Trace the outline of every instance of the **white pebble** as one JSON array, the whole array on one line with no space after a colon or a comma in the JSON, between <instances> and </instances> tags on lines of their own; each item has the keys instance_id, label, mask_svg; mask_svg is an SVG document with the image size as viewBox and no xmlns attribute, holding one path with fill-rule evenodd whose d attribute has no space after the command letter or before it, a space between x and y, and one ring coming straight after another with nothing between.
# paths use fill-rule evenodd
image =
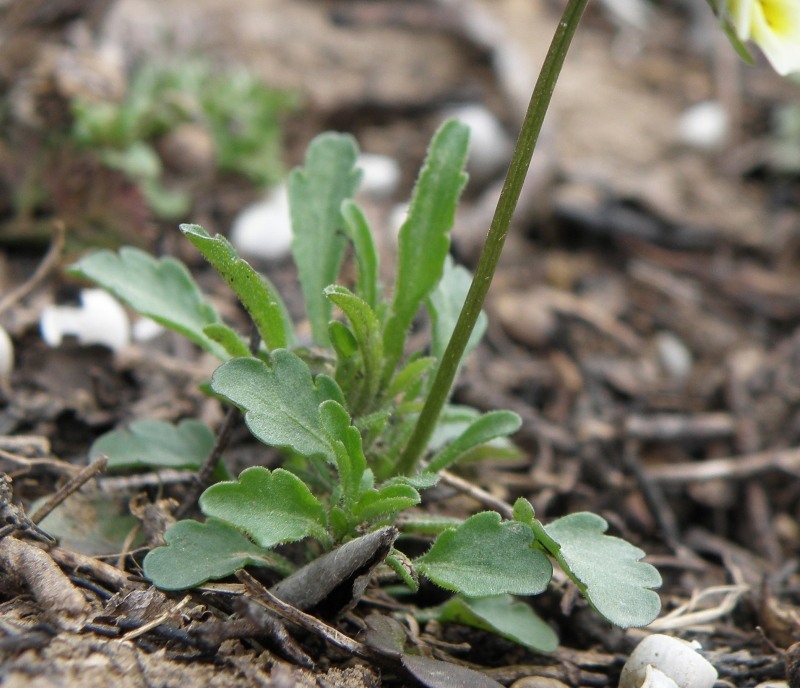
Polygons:
<instances>
[{"instance_id":1,"label":"white pebble","mask_svg":"<svg viewBox=\"0 0 800 688\"><path fill-rule=\"evenodd\" d=\"M408 217L410 206L408 203L404 202L395 205L391 210L388 217L387 224L393 238L396 239L400 230Z\"/></svg>"},{"instance_id":2,"label":"white pebble","mask_svg":"<svg viewBox=\"0 0 800 688\"><path fill-rule=\"evenodd\" d=\"M721 148L726 141L729 131L729 116L724 106L718 101L708 100L696 104L686 109L682 114L678 122L678 139L685 145L703 150L715 150Z\"/></svg>"},{"instance_id":3,"label":"white pebble","mask_svg":"<svg viewBox=\"0 0 800 688\"><path fill-rule=\"evenodd\" d=\"M361 153L357 159L356 166L363 171L363 176L359 191L377 200L384 199L391 196L397 189L401 178L401 170L397 161L389 156L369 153Z\"/></svg>"},{"instance_id":4,"label":"white pebble","mask_svg":"<svg viewBox=\"0 0 800 688\"><path fill-rule=\"evenodd\" d=\"M138 319L133 323L132 330L133 340L139 342L149 341L154 339L165 331L164 327L150 318L143 317Z\"/></svg>"},{"instance_id":5,"label":"white pebble","mask_svg":"<svg viewBox=\"0 0 800 688\"><path fill-rule=\"evenodd\" d=\"M479 104L471 104L448 109L445 113L446 118L455 118L467 125L470 129L470 148L467 169L471 177L479 181L485 181L504 170L509 162L513 148L513 143L500 121L488 108Z\"/></svg>"},{"instance_id":6,"label":"white pebble","mask_svg":"<svg viewBox=\"0 0 800 688\"><path fill-rule=\"evenodd\" d=\"M655 339L658 358L663 370L671 377L677 379L685 379L690 375L693 365L693 357L691 352L684 342L674 334L670 332L659 332Z\"/></svg>"},{"instance_id":7,"label":"white pebble","mask_svg":"<svg viewBox=\"0 0 800 688\"><path fill-rule=\"evenodd\" d=\"M282 185L272 190L268 197L243 209L235 219L232 226L230 238L232 244L240 254L269 260L279 260L288 256L291 250L292 236L291 222L287 187Z\"/></svg>"},{"instance_id":8,"label":"white pebble","mask_svg":"<svg viewBox=\"0 0 800 688\"><path fill-rule=\"evenodd\" d=\"M681 688L712 688L718 676L716 669L703 657L697 651L695 645L686 641L661 634L654 634L641 641L631 654L623 667L620 678L619 688ZM657 670L661 676L652 671ZM667 683L667 679L673 683Z\"/></svg>"},{"instance_id":9,"label":"white pebble","mask_svg":"<svg viewBox=\"0 0 800 688\"><path fill-rule=\"evenodd\" d=\"M51 305L44 308L40 320L40 329L42 337L48 346L58 347L66 336L74 336L81 345L100 345L116 351L126 347L130 341L131 331L128 315L120 303L106 291L99 289L87 289L80 292L80 307Z\"/></svg>"},{"instance_id":10,"label":"white pebble","mask_svg":"<svg viewBox=\"0 0 800 688\"><path fill-rule=\"evenodd\" d=\"M13 343L5 328L0 326L0 379L5 379L12 373L14 366L14 350Z\"/></svg>"}]
</instances>

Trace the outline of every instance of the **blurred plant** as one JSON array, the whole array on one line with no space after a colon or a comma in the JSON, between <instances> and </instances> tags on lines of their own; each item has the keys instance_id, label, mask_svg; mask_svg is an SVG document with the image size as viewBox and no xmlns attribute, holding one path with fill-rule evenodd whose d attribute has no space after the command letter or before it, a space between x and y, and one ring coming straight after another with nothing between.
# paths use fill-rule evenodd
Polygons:
<instances>
[{"instance_id":1,"label":"blurred plant","mask_svg":"<svg viewBox=\"0 0 800 688\"><path fill-rule=\"evenodd\" d=\"M227 72L216 72L203 62L189 61L170 67L145 64L136 71L124 99L118 103L92 101L77 99L72 102L74 121L71 137L82 148L95 151L109 167L123 171L138 182L153 212L160 218L170 219L187 213L192 201L187 191L169 189L163 184L164 173L162 160L157 151L159 141L185 124L199 125L199 135L208 134L215 170L241 175L256 186L266 186L279 180L283 175L281 160L281 116L298 103L294 95L268 88L251 73L241 69Z\"/></svg>"}]
</instances>

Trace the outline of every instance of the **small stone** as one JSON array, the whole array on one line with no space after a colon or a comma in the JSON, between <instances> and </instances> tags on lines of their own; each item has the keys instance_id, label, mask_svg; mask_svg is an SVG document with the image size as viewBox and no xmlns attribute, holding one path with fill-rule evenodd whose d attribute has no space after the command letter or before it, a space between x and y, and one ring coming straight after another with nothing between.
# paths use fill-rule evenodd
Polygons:
<instances>
[{"instance_id":1,"label":"small stone","mask_svg":"<svg viewBox=\"0 0 800 688\"><path fill-rule=\"evenodd\" d=\"M685 110L678 121L678 138L684 145L703 150L716 150L721 148L727 139L729 128L729 118L725 107L718 101L709 100L698 103Z\"/></svg>"},{"instance_id":2,"label":"small stone","mask_svg":"<svg viewBox=\"0 0 800 688\"><path fill-rule=\"evenodd\" d=\"M291 250L292 236L288 191L285 185L281 185L272 191L266 199L251 205L242 210L233 222L230 238L232 244L240 254L267 260L280 260L288 256Z\"/></svg>"},{"instance_id":3,"label":"small stone","mask_svg":"<svg viewBox=\"0 0 800 688\"><path fill-rule=\"evenodd\" d=\"M512 684L510 688L567 688L566 684L555 678L545 677L530 676L519 679Z\"/></svg>"},{"instance_id":4,"label":"small stone","mask_svg":"<svg viewBox=\"0 0 800 688\"><path fill-rule=\"evenodd\" d=\"M467 169L472 179L483 183L503 171L508 164L513 150L513 142L500 121L488 108L481 104L473 103L449 109L445 113L445 117L458 119L470 128L470 142Z\"/></svg>"},{"instance_id":5,"label":"small stone","mask_svg":"<svg viewBox=\"0 0 800 688\"><path fill-rule=\"evenodd\" d=\"M369 153L362 153L358 157L355 165L363 171L363 177L358 191L376 200L381 200L389 197L397 190L401 177L401 170L397 161L389 156Z\"/></svg>"},{"instance_id":6,"label":"small stone","mask_svg":"<svg viewBox=\"0 0 800 688\"><path fill-rule=\"evenodd\" d=\"M14 366L14 349L13 342L4 327L0 326L0 379L5 379L12 373Z\"/></svg>"},{"instance_id":7,"label":"small stone","mask_svg":"<svg viewBox=\"0 0 800 688\"><path fill-rule=\"evenodd\" d=\"M58 347L66 336L75 337L81 345L101 345L117 352L129 344L131 336L130 321L124 308L113 296L100 289L87 289L80 292L80 307L52 305L43 309L40 319L40 331L43 339L49 347Z\"/></svg>"},{"instance_id":8,"label":"small stone","mask_svg":"<svg viewBox=\"0 0 800 688\"><path fill-rule=\"evenodd\" d=\"M549 345L558 327L558 319L553 312L545 298L535 291L517 293L513 292L502 293L494 299L492 306L498 320L506 332L515 340L534 348Z\"/></svg>"},{"instance_id":9,"label":"small stone","mask_svg":"<svg viewBox=\"0 0 800 688\"><path fill-rule=\"evenodd\" d=\"M213 138L207 128L201 124L188 122L178 126L163 136L158 143L158 150L161 158L167 168L179 174L192 177L204 177L209 176L214 172L216 165L216 152Z\"/></svg>"},{"instance_id":10,"label":"small stone","mask_svg":"<svg viewBox=\"0 0 800 688\"><path fill-rule=\"evenodd\" d=\"M670 377L680 380L687 378L692 371L693 363L693 356L686 344L676 335L670 332L659 332L655 338L656 349L659 361L663 369Z\"/></svg>"}]
</instances>

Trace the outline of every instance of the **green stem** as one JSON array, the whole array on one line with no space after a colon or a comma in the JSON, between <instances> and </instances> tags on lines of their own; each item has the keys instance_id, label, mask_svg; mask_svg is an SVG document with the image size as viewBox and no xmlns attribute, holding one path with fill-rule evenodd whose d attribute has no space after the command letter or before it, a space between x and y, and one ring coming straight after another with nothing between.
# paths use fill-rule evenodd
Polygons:
<instances>
[{"instance_id":1,"label":"green stem","mask_svg":"<svg viewBox=\"0 0 800 688\"><path fill-rule=\"evenodd\" d=\"M570 44L588 0L568 0L545 59L532 95L495 212L465 303L443 356L429 394L410 438L397 464L398 473L407 475L414 473L433 432L442 409L448 398L464 351L481 310L499 260L509 228L552 95Z\"/></svg>"}]
</instances>

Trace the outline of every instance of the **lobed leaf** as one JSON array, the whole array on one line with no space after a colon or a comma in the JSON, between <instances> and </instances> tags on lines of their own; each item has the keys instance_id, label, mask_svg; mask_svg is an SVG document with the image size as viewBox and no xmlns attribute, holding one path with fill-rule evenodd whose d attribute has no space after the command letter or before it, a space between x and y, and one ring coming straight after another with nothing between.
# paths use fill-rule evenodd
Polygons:
<instances>
[{"instance_id":1,"label":"lobed leaf","mask_svg":"<svg viewBox=\"0 0 800 688\"><path fill-rule=\"evenodd\" d=\"M353 508L353 514L359 521L372 522L383 518L392 517L400 511L418 504L421 500L419 493L411 486L397 483L385 486L378 490L373 488L364 492L359 501Z\"/></svg>"},{"instance_id":2,"label":"lobed leaf","mask_svg":"<svg viewBox=\"0 0 800 688\"><path fill-rule=\"evenodd\" d=\"M280 467L272 472L265 468L256 466L241 472L238 481L220 482L206 489L200 498L200 507L205 515L225 522L248 534L260 547L269 548L284 543L297 541L309 536L329 545L330 539L326 531L327 521L325 508L298 477Z\"/></svg>"},{"instance_id":3,"label":"lobed leaf","mask_svg":"<svg viewBox=\"0 0 800 688\"><path fill-rule=\"evenodd\" d=\"M557 543L558 549L551 553L579 587L586 598L595 609L609 621L621 627L644 626L654 620L660 611L660 598L653 589L661 585L661 578L655 567L640 560L646 553L622 539L604 534L609 524L601 517L590 512L580 512L558 519L544 528L548 536Z\"/></svg>"},{"instance_id":4,"label":"lobed leaf","mask_svg":"<svg viewBox=\"0 0 800 688\"><path fill-rule=\"evenodd\" d=\"M160 324L181 334L222 360L229 358L227 350L205 333L205 328L211 324L226 327L212 305L206 301L184 264L173 258L156 259L145 252L132 247L122 247L118 253L107 250L99 251L85 256L69 268L70 274L91 280L109 291L135 311L154 320Z\"/></svg>"},{"instance_id":5,"label":"lobed leaf","mask_svg":"<svg viewBox=\"0 0 800 688\"><path fill-rule=\"evenodd\" d=\"M308 367L297 355L285 350L272 351L269 364L257 358L239 358L224 363L213 374L211 384L213 391L245 410L245 421L255 437L271 446L289 448L306 457L322 456L332 463L336 462L336 455L330 441L320 426L318 409L321 403L329 398L330 386L319 379L314 380Z\"/></svg>"},{"instance_id":6,"label":"lobed leaf","mask_svg":"<svg viewBox=\"0 0 800 688\"><path fill-rule=\"evenodd\" d=\"M467 519L458 528L443 532L436 540L428 552L414 561L418 571L440 586L474 598L508 593L527 595L541 593L546 587L552 575L552 567L549 560L541 551L532 549L533 535L531 529L517 522L501 522L501 516L494 512L482 512Z\"/></svg>"},{"instance_id":7,"label":"lobed leaf","mask_svg":"<svg viewBox=\"0 0 800 688\"><path fill-rule=\"evenodd\" d=\"M165 546L155 548L146 555L143 562L144 575L157 587L166 590L180 590L195 587L209 580L223 578L246 566L261 566L274 569L285 575L291 572L292 566L280 556L255 545L243 534L231 525L213 519L203 523L192 520L178 521L164 532Z\"/></svg>"},{"instance_id":8,"label":"lobed leaf","mask_svg":"<svg viewBox=\"0 0 800 688\"><path fill-rule=\"evenodd\" d=\"M559 640L556 633L529 605L515 599L509 594L489 597L475 598L453 597L438 608L437 619L442 622L459 623L488 631L539 652L552 652L557 649Z\"/></svg>"},{"instance_id":9,"label":"lobed leaf","mask_svg":"<svg viewBox=\"0 0 800 688\"><path fill-rule=\"evenodd\" d=\"M247 262L240 258L231 243L224 237L218 234L212 238L201 226L194 224L180 224L180 230L227 282L249 314L268 349L286 348L293 344L293 326L285 306L277 291L267 278L255 271Z\"/></svg>"},{"instance_id":10,"label":"lobed leaf","mask_svg":"<svg viewBox=\"0 0 800 688\"><path fill-rule=\"evenodd\" d=\"M202 464L214 445L214 434L206 425L199 421L187 418L175 425L159 420L143 420L132 422L126 430L116 430L108 432L95 440L89 451L90 460L94 460L102 455L107 455L109 468L118 469L149 467L198 469Z\"/></svg>"},{"instance_id":11,"label":"lobed leaf","mask_svg":"<svg viewBox=\"0 0 800 688\"><path fill-rule=\"evenodd\" d=\"M400 230L398 241L398 260L390 316L385 327L384 338L387 355L387 377L393 373L395 365L402 355L406 333L423 301L440 280L450 243L449 232L453 224L457 202L467 178L463 170L466 162L470 128L460 122L451 119L440 127L431 142L426 160L415 186L407 219Z\"/></svg>"},{"instance_id":12,"label":"lobed leaf","mask_svg":"<svg viewBox=\"0 0 800 688\"><path fill-rule=\"evenodd\" d=\"M367 475L367 463L363 452L361 436L357 428L351 425L350 416L340 403L333 401L327 401L319 406L320 427L326 435L334 454L342 492L342 499L345 505L349 507L359 498L363 490L372 486L372 476L370 471ZM364 485L366 476L368 485Z\"/></svg>"},{"instance_id":13,"label":"lobed leaf","mask_svg":"<svg viewBox=\"0 0 800 688\"><path fill-rule=\"evenodd\" d=\"M290 174L288 182L293 238L292 249L315 342L323 346L328 345L328 323L331 313L330 305L322 291L337 279L347 241L346 235L342 232L343 224L341 209L343 201L353 196L361 177L361 172L354 168L357 155L357 147L353 137L344 134L326 133L315 138L308 147L304 167L296 169Z\"/></svg>"}]
</instances>

